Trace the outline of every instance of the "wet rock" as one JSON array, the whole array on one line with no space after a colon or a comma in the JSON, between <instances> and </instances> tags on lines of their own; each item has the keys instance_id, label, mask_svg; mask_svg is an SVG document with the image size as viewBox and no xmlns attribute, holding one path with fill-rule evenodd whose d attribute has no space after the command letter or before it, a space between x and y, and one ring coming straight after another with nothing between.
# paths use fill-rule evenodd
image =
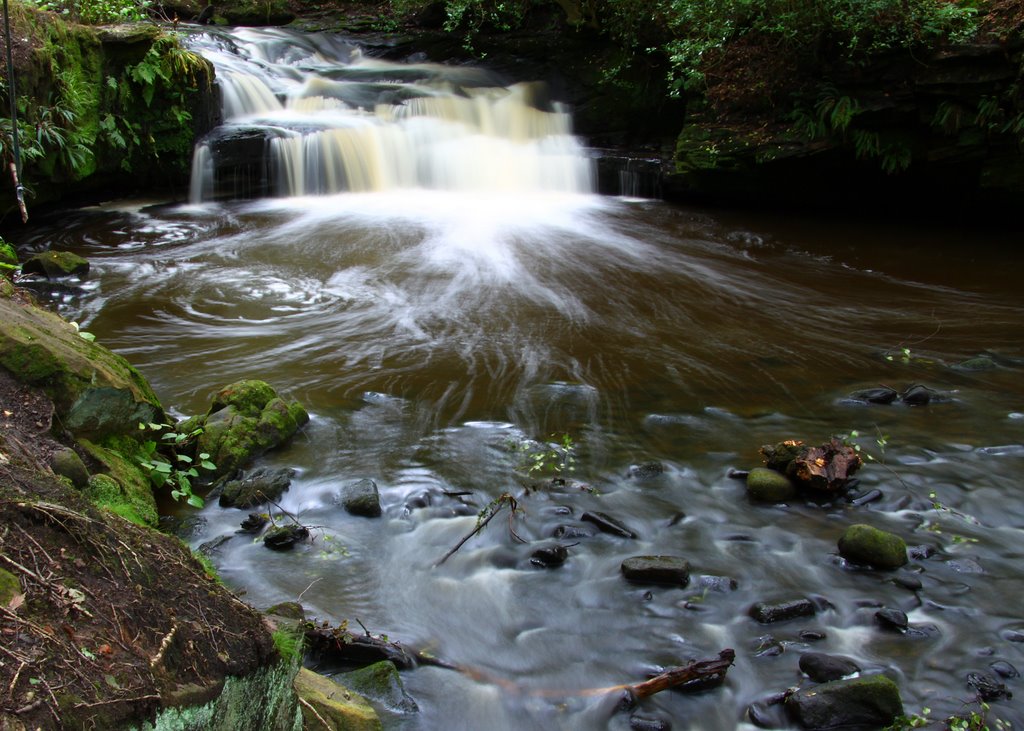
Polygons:
<instances>
[{"instance_id":1,"label":"wet rock","mask_svg":"<svg viewBox=\"0 0 1024 731\"><path fill-rule=\"evenodd\" d=\"M756 657L776 657L782 655L785 651L785 644L769 634L768 636L757 638L757 645L753 655Z\"/></svg>"},{"instance_id":2,"label":"wet rock","mask_svg":"<svg viewBox=\"0 0 1024 731\"><path fill-rule=\"evenodd\" d=\"M935 547L930 545L917 545L908 548L908 557L916 561L926 560L935 555L936 551Z\"/></svg>"},{"instance_id":3,"label":"wet rock","mask_svg":"<svg viewBox=\"0 0 1024 731\"><path fill-rule=\"evenodd\" d=\"M911 591L918 591L922 589L923 585L921 581L917 576L907 575L900 575L893 580L893 583Z\"/></svg>"},{"instance_id":4,"label":"wet rock","mask_svg":"<svg viewBox=\"0 0 1024 731\"><path fill-rule=\"evenodd\" d=\"M742 480L746 480L749 475L749 471L747 470L730 469L728 473L727 472L727 477L731 479Z\"/></svg>"},{"instance_id":5,"label":"wet rock","mask_svg":"<svg viewBox=\"0 0 1024 731\"><path fill-rule=\"evenodd\" d=\"M602 532L624 538L633 539L637 539L637 534L622 523L616 519L602 512L588 512L581 514L581 520L591 523L597 527Z\"/></svg>"},{"instance_id":6,"label":"wet rock","mask_svg":"<svg viewBox=\"0 0 1024 731\"><path fill-rule=\"evenodd\" d=\"M220 507L233 507L241 509L249 509L271 501L277 501L283 493L289 489L295 470L287 468L271 469L264 466L238 478L225 483L221 491L219 502Z\"/></svg>"},{"instance_id":7,"label":"wet rock","mask_svg":"<svg viewBox=\"0 0 1024 731\"><path fill-rule=\"evenodd\" d=\"M33 256L24 262L22 269L23 274L39 274L51 279L73 276L83 277L88 274L90 266L86 259L70 252L50 251Z\"/></svg>"},{"instance_id":8,"label":"wet rock","mask_svg":"<svg viewBox=\"0 0 1024 731\"><path fill-rule=\"evenodd\" d=\"M650 479L662 475L665 471L664 465L656 461L652 461L630 466L627 472L628 477L639 480Z\"/></svg>"},{"instance_id":9,"label":"wet rock","mask_svg":"<svg viewBox=\"0 0 1024 731\"><path fill-rule=\"evenodd\" d=\"M633 714L630 718L630 727L631 731L671 731L672 727L670 722L665 719L637 714Z\"/></svg>"},{"instance_id":10,"label":"wet rock","mask_svg":"<svg viewBox=\"0 0 1024 731\"><path fill-rule=\"evenodd\" d=\"M535 551L531 556L530 563L541 568L554 568L562 565L568 559L568 552L566 547L559 545L555 545L542 548Z\"/></svg>"},{"instance_id":11,"label":"wet rock","mask_svg":"<svg viewBox=\"0 0 1024 731\"><path fill-rule=\"evenodd\" d=\"M418 713L419 708L414 699L407 693L395 664L389 661L381 661L354 671L341 674L337 678L341 683L372 701L380 704L393 713L406 714Z\"/></svg>"},{"instance_id":12,"label":"wet rock","mask_svg":"<svg viewBox=\"0 0 1024 731\"><path fill-rule=\"evenodd\" d=\"M881 490L877 489L872 489L863 492L850 495L847 498L848 503L855 506L862 506L879 500L883 498L883 494Z\"/></svg>"},{"instance_id":13,"label":"wet rock","mask_svg":"<svg viewBox=\"0 0 1024 731\"><path fill-rule=\"evenodd\" d=\"M963 558L951 559L945 562L948 567L958 573L977 574L981 574L985 573L984 568L975 559L965 557Z\"/></svg>"},{"instance_id":14,"label":"wet rock","mask_svg":"<svg viewBox=\"0 0 1024 731\"><path fill-rule=\"evenodd\" d=\"M198 552L208 557L212 557L219 553L221 548L231 539L232 535L222 535L201 544L198 548Z\"/></svg>"},{"instance_id":15,"label":"wet rock","mask_svg":"<svg viewBox=\"0 0 1024 731\"><path fill-rule=\"evenodd\" d=\"M922 385L915 385L908 388L901 394L901 398L904 403L911 406L922 406L927 405L933 401L937 395L935 391Z\"/></svg>"},{"instance_id":16,"label":"wet rock","mask_svg":"<svg viewBox=\"0 0 1024 731\"><path fill-rule=\"evenodd\" d=\"M850 394L852 399L869 403L886 405L891 404L896 400L899 394L895 389L887 387L879 387L877 388L866 389Z\"/></svg>"},{"instance_id":17,"label":"wet rock","mask_svg":"<svg viewBox=\"0 0 1024 731\"><path fill-rule=\"evenodd\" d=\"M1009 679L1020 677L1020 673L1011 663L1004 661L995 661L988 666L1001 677Z\"/></svg>"},{"instance_id":18,"label":"wet rock","mask_svg":"<svg viewBox=\"0 0 1024 731\"><path fill-rule=\"evenodd\" d=\"M726 593L734 591L738 588L738 582L733 578L724 576L706 575L701 575L696 583L698 588L718 593Z\"/></svg>"},{"instance_id":19,"label":"wet rock","mask_svg":"<svg viewBox=\"0 0 1024 731\"><path fill-rule=\"evenodd\" d=\"M683 587L688 586L690 578L689 574L690 566L688 561L680 557L674 556L637 556L625 559L621 565L621 572L627 580L636 583L648 583L669 585Z\"/></svg>"},{"instance_id":20,"label":"wet rock","mask_svg":"<svg viewBox=\"0 0 1024 731\"><path fill-rule=\"evenodd\" d=\"M69 479L76 488L83 488L88 485L89 472L81 458L73 449L65 447L55 450L50 459L50 467L55 474Z\"/></svg>"},{"instance_id":21,"label":"wet rock","mask_svg":"<svg viewBox=\"0 0 1024 731\"><path fill-rule=\"evenodd\" d=\"M558 525L552 532L552 537L560 539L576 539L589 538L595 536L595 531L587 526L573 525Z\"/></svg>"},{"instance_id":22,"label":"wet rock","mask_svg":"<svg viewBox=\"0 0 1024 731\"><path fill-rule=\"evenodd\" d=\"M986 702L998 700L1005 698L1008 699L1012 698L1012 694L1007 688L1005 684L984 673L967 673L967 683L977 694L979 700Z\"/></svg>"},{"instance_id":23,"label":"wet rock","mask_svg":"<svg viewBox=\"0 0 1024 731\"><path fill-rule=\"evenodd\" d=\"M844 656L815 652L805 652L799 659L799 669L816 683L823 683L837 680L861 671L861 669L853 659Z\"/></svg>"},{"instance_id":24,"label":"wet rock","mask_svg":"<svg viewBox=\"0 0 1024 731\"><path fill-rule=\"evenodd\" d=\"M846 529L838 542L839 554L852 563L867 565L880 569L895 569L907 564L907 551L905 542L897 535L863 524L855 524Z\"/></svg>"},{"instance_id":25,"label":"wet rock","mask_svg":"<svg viewBox=\"0 0 1024 731\"><path fill-rule=\"evenodd\" d=\"M258 533L269 521L269 515L265 513L250 513L247 517L240 525L240 532L252 534Z\"/></svg>"},{"instance_id":26,"label":"wet rock","mask_svg":"<svg viewBox=\"0 0 1024 731\"><path fill-rule=\"evenodd\" d=\"M790 500L796 496L798 490L788 477L772 469L760 467L749 471L746 482L747 493L750 498L758 501L775 503Z\"/></svg>"},{"instance_id":27,"label":"wet rock","mask_svg":"<svg viewBox=\"0 0 1024 731\"><path fill-rule=\"evenodd\" d=\"M904 712L898 686L883 674L844 680L838 680L801 689L790 695L786 702L786 708L802 727L808 729L827 729L849 727L882 728L890 724Z\"/></svg>"},{"instance_id":28,"label":"wet rock","mask_svg":"<svg viewBox=\"0 0 1024 731\"><path fill-rule=\"evenodd\" d=\"M983 371L992 370L997 367L997 363L991 357L982 355L963 361L953 367L959 370L972 371Z\"/></svg>"},{"instance_id":29,"label":"wet rock","mask_svg":"<svg viewBox=\"0 0 1024 731\"><path fill-rule=\"evenodd\" d=\"M751 723L759 728L772 729L785 728L788 724L785 715L784 701L786 696L780 693L756 701L750 704L747 709L747 716Z\"/></svg>"},{"instance_id":30,"label":"wet rock","mask_svg":"<svg viewBox=\"0 0 1024 731\"><path fill-rule=\"evenodd\" d=\"M305 540L309 537L309 530L304 526L291 524L272 528L265 534L263 544L270 549L280 551L289 550L293 548L295 544Z\"/></svg>"},{"instance_id":31,"label":"wet rock","mask_svg":"<svg viewBox=\"0 0 1024 731\"><path fill-rule=\"evenodd\" d=\"M875 620L882 628L893 630L900 632L905 632L909 626L909 621L906 613L898 609L886 607L875 613Z\"/></svg>"},{"instance_id":32,"label":"wet rock","mask_svg":"<svg viewBox=\"0 0 1024 731\"><path fill-rule=\"evenodd\" d=\"M813 616L816 612L816 606L808 599L804 598L791 601L773 604L765 602L758 602L750 608L749 615L758 622L764 624L773 623L793 619L799 617Z\"/></svg>"},{"instance_id":33,"label":"wet rock","mask_svg":"<svg viewBox=\"0 0 1024 731\"><path fill-rule=\"evenodd\" d=\"M375 482L370 479L361 479L346 486L341 495L342 504L346 511L354 515L368 517L379 517L382 513L378 488Z\"/></svg>"},{"instance_id":34,"label":"wet rock","mask_svg":"<svg viewBox=\"0 0 1024 731\"><path fill-rule=\"evenodd\" d=\"M431 506L433 502L433 497L429 491L424 492L410 497L406 502L405 507L407 512L411 512Z\"/></svg>"},{"instance_id":35,"label":"wet rock","mask_svg":"<svg viewBox=\"0 0 1024 731\"><path fill-rule=\"evenodd\" d=\"M804 642L816 642L824 640L827 636L824 632L817 630L801 630L797 636Z\"/></svg>"}]
</instances>

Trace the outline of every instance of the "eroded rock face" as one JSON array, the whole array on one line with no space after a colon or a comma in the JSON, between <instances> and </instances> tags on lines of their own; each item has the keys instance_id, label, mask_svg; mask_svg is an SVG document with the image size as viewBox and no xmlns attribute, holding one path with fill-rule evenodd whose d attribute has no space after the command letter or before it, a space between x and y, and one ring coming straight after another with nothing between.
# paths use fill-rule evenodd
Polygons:
<instances>
[{"instance_id":1,"label":"eroded rock face","mask_svg":"<svg viewBox=\"0 0 1024 731\"><path fill-rule=\"evenodd\" d=\"M124 359L98 344L82 338L75 327L54 314L12 299L0 299L0 364L21 382L41 388L52 400L63 425L77 437L97 439L112 435L135 433L140 422L162 422L165 418L159 400L143 377Z\"/></svg>"}]
</instances>

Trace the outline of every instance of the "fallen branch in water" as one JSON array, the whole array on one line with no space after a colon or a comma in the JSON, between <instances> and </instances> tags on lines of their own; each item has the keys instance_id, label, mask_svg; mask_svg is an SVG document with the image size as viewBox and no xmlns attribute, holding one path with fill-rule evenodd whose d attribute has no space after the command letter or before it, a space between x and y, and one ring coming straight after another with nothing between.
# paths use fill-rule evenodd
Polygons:
<instances>
[{"instance_id":1,"label":"fallen branch in water","mask_svg":"<svg viewBox=\"0 0 1024 731\"><path fill-rule=\"evenodd\" d=\"M720 651L718 658L713 660L692 661L687 665L670 669L644 682L623 688L638 700L648 697L663 690L683 686L680 690L702 690L724 681L726 673L735 661L735 653L731 648Z\"/></svg>"},{"instance_id":2,"label":"fallen branch in water","mask_svg":"<svg viewBox=\"0 0 1024 731\"><path fill-rule=\"evenodd\" d=\"M515 533L511 522L518 509L518 502L510 493L505 492L481 511L480 516L473 530L465 536L437 562L432 567L437 568L445 562L475 535L479 534L498 513L504 505L508 505L511 511L509 519L509 530L512 536L521 542L526 542Z\"/></svg>"}]
</instances>

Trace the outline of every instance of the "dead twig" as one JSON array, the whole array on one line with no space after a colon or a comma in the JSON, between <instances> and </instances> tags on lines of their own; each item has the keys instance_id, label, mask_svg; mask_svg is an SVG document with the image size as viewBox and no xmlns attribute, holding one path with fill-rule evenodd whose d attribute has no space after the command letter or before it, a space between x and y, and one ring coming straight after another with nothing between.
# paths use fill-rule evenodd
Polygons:
<instances>
[{"instance_id":1,"label":"dead twig","mask_svg":"<svg viewBox=\"0 0 1024 731\"><path fill-rule=\"evenodd\" d=\"M509 505L511 511L510 520L510 531L519 541L524 542L512 529L511 520L518 508L518 503L512 495L506 492L500 496L484 510L485 517L482 513L473 530L464 537L438 561L432 567L436 568L443 564L474 536L480 533L505 505Z\"/></svg>"},{"instance_id":2,"label":"dead twig","mask_svg":"<svg viewBox=\"0 0 1024 731\"><path fill-rule=\"evenodd\" d=\"M298 697L299 702L315 716L325 729L329 729L334 728L334 724L328 723L317 711L313 706L304 699L300 697Z\"/></svg>"}]
</instances>

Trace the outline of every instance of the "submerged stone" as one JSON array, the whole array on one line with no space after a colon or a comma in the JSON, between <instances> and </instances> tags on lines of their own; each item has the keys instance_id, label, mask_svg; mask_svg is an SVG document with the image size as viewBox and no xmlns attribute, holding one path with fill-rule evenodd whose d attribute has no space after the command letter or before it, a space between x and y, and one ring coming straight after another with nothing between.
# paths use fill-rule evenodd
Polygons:
<instances>
[{"instance_id":1,"label":"submerged stone","mask_svg":"<svg viewBox=\"0 0 1024 731\"><path fill-rule=\"evenodd\" d=\"M828 729L848 727L883 728L904 713L898 686L883 674L844 680L838 680L801 689L792 694L786 701L786 708L804 729Z\"/></svg>"},{"instance_id":2,"label":"submerged stone","mask_svg":"<svg viewBox=\"0 0 1024 731\"><path fill-rule=\"evenodd\" d=\"M798 491L788 477L775 470L764 467L758 467L749 471L746 481L747 493L752 499L763 502L782 502L794 498Z\"/></svg>"},{"instance_id":3,"label":"submerged stone","mask_svg":"<svg viewBox=\"0 0 1024 731\"><path fill-rule=\"evenodd\" d=\"M773 604L765 602L759 602L753 605L749 611L750 616L758 622L764 624L779 622L800 617L813 616L816 612L816 607L810 600L803 598L791 601Z\"/></svg>"},{"instance_id":4,"label":"submerged stone","mask_svg":"<svg viewBox=\"0 0 1024 731\"><path fill-rule=\"evenodd\" d=\"M581 514L581 520L591 523L596 526L602 532L628 539L637 539L637 534L622 523L616 519L602 512L588 512Z\"/></svg>"},{"instance_id":5,"label":"submerged stone","mask_svg":"<svg viewBox=\"0 0 1024 731\"><path fill-rule=\"evenodd\" d=\"M875 613L875 619L878 624L884 628L904 632L909 628L909 619L905 612L898 609L885 607Z\"/></svg>"},{"instance_id":6,"label":"submerged stone","mask_svg":"<svg viewBox=\"0 0 1024 731\"><path fill-rule=\"evenodd\" d=\"M652 461L630 466L627 473L630 478L641 480L650 479L662 475L665 471L664 465L656 461Z\"/></svg>"},{"instance_id":7,"label":"submerged stone","mask_svg":"<svg viewBox=\"0 0 1024 731\"><path fill-rule=\"evenodd\" d=\"M249 509L279 499L282 494L289 489L295 470L288 468L276 469L261 467L238 479L227 482L222 489L219 501L220 507L233 507L241 509Z\"/></svg>"},{"instance_id":8,"label":"submerged stone","mask_svg":"<svg viewBox=\"0 0 1024 731\"><path fill-rule=\"evenodd\" d=\"M554 568L562 565L568 559L568 550L563 546L557 545L542 548L535 551L531 556L530 563L541 568Z\"/></svg>"},{"instance_id":9,"label":"submerged stone","mask_svg":"<svg viewBox=\"0 0 1024 731\"><path fill-rule=\"evenodd\" d=\"M280 551L292 549L296 543L303 541L309 537L309 531L305 526L297 525L291 525L279 526L271 529L265 534L263 542L266 547L270 549Z\"/></svg>"},{"instance_id":10,"label":"submerged stone","mask_svg":"<svg viewBox=\"0 0 1024 731\"><path fill-rule=\"evenodd\" d=\"M354 515L368 517L379 517L382 513L379 491L375 482L370 479L362 479L347 485L343 490L341 497L342 504L347 512Z\"/></svg>"},{"instance_id":11,"label":"submerged stone","mask_svg":"<svg viewBox=\"0 0 1024 731\"><path fill-rule=\"evenodd\" d=\"M800 656L799 663L800 670L816 683L830 682L860 672L860 668L855 661L848 657L817 652L806 652Z\"/></svg>"},{"instance_id":12,"label":"submerged stone","mask_svg":"<svg viewBox=\"0 0 1024 731\"><path fill-rule=\"evenodd\" d=\"M85 276L89 271L90 266L88 260L71 252L49 251L31 257L23 263L22 270L24 274L41 274L49 279L53 279L71 276Z\"/></svg>"},{"instance_id":13,"label":"submerged stone","mask_svg":"<svg viewBox=\"0 0 1024 731\"><path fill-rule=\"evenodd\" d=\"M690 565L688 561L680 557L659 555L653 556L649 555L628 558L621 563L621 572L626 579L635 583L650 583L684 587L688 585L690 580Z\"/></svg>"},{"instance_id":14,"label":"submerged stone","mask_svg":"<svg viewBox=\"0 0 1024 731\"><path fill-rule=\"evenodd\" d=\"M838 542L839 553L844 558L856 564L863 564L882 569L897 569L908 562L906 544L900 536L863 524L855 524L846 529Z\"/></svg>"},{"instance_id":15,"label":"submerged stone","mask_svg":"<svg viewBox=\"0 0 1024 731\"><path fill-rule=\"evenodd\" d=\"M851 394L851 398L869 403L886 405L891 404L896 400L899 394L895 389L888 387L879 387L862 390Z\"/></svg>"}]
</instances>

